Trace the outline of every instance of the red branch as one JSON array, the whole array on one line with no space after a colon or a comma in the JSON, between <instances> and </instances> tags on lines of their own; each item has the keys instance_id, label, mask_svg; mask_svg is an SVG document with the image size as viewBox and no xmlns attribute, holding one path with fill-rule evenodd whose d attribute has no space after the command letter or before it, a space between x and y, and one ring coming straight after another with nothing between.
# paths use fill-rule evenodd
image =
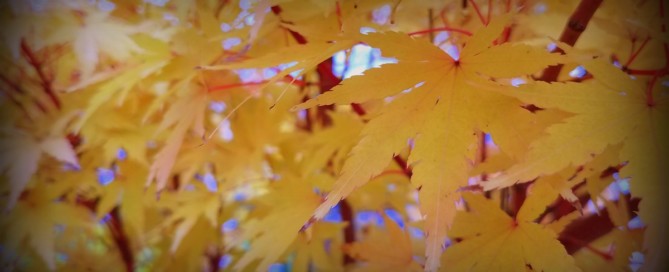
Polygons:
<instances>
[{"instance_id":1,"label":"red branch","mask_svg":"<svg viewBox=\"0 0 669 272\"><path fill-rule=\"evenodd\" d=\"M123 228L123 224L119 212L118 207L114 207L109 214L109 220L107 220L106 224L118 249L124 264L126 271L130 272L134 271L135 262L133 252L128 238ZM86 208L92 212L95 212L99 199L93 200L84 198L78 195L76 199L76 204ZM68 139L73 148L79 145L81 140L78 135L68 134Z\"/></svg>"},{"instance_id":2,"label":"red branch","mask_svg":"<svg viewBox=\"0 0 669 272\"><path fill-rule=\"evenodd\" d=\"M573 47L574 45L584 30L603 0L582 0L569 19L560 37L560 41ZM562 69L563 65L557 65L555 66L551 66L545 69L543 74L539 80L549 82L556 81ZM562 49L557 48L554 52L564 53Z\"/></svg>"},{"instance_id":3,"label":"red branch","mask_svg":"<svg viewBox=\"0 0 669 272\"><path fill-rule=\"evenodd\" d=\"M573 254L585 246L590 244L600 237L610 232L615 227L611 221L607 210L602 210L599 214L595 214L575 220L565 228L565 230L560 234L559 239L569 254ZM625 201L629 202L628 208L629 206L628 215L633 216L638 209L639 199L632 199L628 196L625 196Z\"/></svg>"},{"instance_id":4,"label":"red branch","mask_svg":"<svg viewBox=\"0 0 669 272\"><path fill-rule=\"evenodd\" d=\"M355 236L355 225L353 224L354 220L354 212L351 206L347 200L345 199L340 201L339 206L341 217L343 222L349 223L344 227L343 231L344 237L344 244L351 244L356 241ZM350 264L356 262L353 258L347 254L344 254L344 265Z\"/></svg>"},{"instance_id":5,"label":"red branch","mask_svg":"<svg viewBox=\"0 0 669 272\"><path fill-rule=\"evenodd\" d=\"M121 221L118 210L118 206L110 212L110 218L107 224L115 243L116 244L125 265L126 271L130 272L134 271L134 266L135 264L133 252L128 238L123 229L122 221Z\"/></svg>"}]
</instances>

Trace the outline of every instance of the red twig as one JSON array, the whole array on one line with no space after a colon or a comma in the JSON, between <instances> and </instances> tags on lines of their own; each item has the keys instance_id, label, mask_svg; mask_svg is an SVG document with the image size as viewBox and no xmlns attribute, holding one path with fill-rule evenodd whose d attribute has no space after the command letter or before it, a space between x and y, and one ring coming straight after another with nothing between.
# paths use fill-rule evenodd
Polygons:
<instances>
[{"instance_id":1,"label":"red twig","mask_svg":"<svg viewBox=\"0 0 669 272\"><path fill-rule=\"evenodd\" d=\"M646 70L632 69L624 69L623 67L623 71L627 72L630 75L639 75L650 76L654 76L659 74L661 76L667 73L667 69Z\"/></svg>"},{"instance_id":2,"label":"red twig","mask_svg":"<svg viewBox=\"0 0 669 272\"><path fill-rule=\"evenodd\" d=\"M393 159L402 170L407 177L411 177L412 175L412 171L411 169L405 160L398 155L397 155L393 157Z\"/></svg>"},{"instance_id":3,"label":"red twig","mask_svg":"<svg viewBox=\"0 0 669 272\"><path fill-rule=\"evenodd\" d=\"M508 25L510 26L505 26L502 33L502 37L499 43L500 44L504 43L509 41L512 31L512 25ZM510 13L511 11L511 0L507 0L505 8L506 8L506 13Z\"/></svg>"},{"instance_id":4,"label":"red twig","mask_svg":"<svg viewBox=\"0 0 669 272\"><path fill-rule=\"evenodd\" d=\"M469 1L474 9L481 22L482 22L486 27L488 23L484 17L478 5L473 0L469 0Z\"/></svg>"},{"instance_id":5,"label":"red twig","mask_svg":"<svg viewBox=\"0 0 669 272\"><path fill-rule=\"evenodd\" d=\"M623 67L629 67L640 53L644 48L650 39L650 37L647 37L642 43L638 49L632 54L626 63Z\"/></svg>"},{"instance_id":6,"label":"red twig","mask_svg":"<svg viewBox=\"0 0 669 272\"><path fill-rule=\"evenodd\" d=\"M44 91L57 109L61 109L61 103L54 91L52 83L52 79L46 75L43 69L43 63L39 60L37 58L34 53L25 40L21 40L21 50L28 62L33 68L37 74L40 80L40 83Z\"/></svg>"},{"instance_id":7,"label":"red twig","mask_svg":"<svg viewBox=\"0 0 669 272\"><path fill-rule=\"evenodd\" d=\"M438 28L434 28L423 30L408 33L409 36L420 35L435 32L443 31L447 31L459 33L469 36L473 35L472 34L471 32L463 29L454 28L450 27L440 27Z\"/></svg>"},{"instance_id":8,"label":"red twig","mask_svg":"<svg viewBox=\"0 0 669 272\"><path fill-rule=\"evenodd\" d=\"M574 221L566 227L559 237L560 242L565 246L566 251L570 254L572 254L599 238L608 233L615 227L611 221L608 211L604 209L597 214L593 214L587 217L580 218ZM628 201L629 203L627 212L630 216L634 215L638 208L639 199L630 199L628 194L623 201Z\"/></svg>"},{"instance_id":9,"label":"red twig","mask_svg":"<svg viewBox=\"0 0 669 272\"><path fill-rule=\"evenodd\" d=\"M340 214L343 222L347 222L347 225L343 228L344 240L344 244L351 244L356 241L355 236L354 212L351 206L346 199L342 199L339 204ZM356 262L353 258L347 254L344 254L344 258L343 261L344 265L350 264Z\"/></svg>"},{"instance_id":10,"label":"red twig","mask_svg":"<svg viewBox=\"0 0 669 272\"><path fill-rule=\"evenodd\" d=\"M110 218L107 224L110 231L119 251L125 265L126 271L130 272L134 271L134 255L128 238L123 229L122 221L121 221L118 210L118 206L110 211Z\"/></svg>"}]
</instances>

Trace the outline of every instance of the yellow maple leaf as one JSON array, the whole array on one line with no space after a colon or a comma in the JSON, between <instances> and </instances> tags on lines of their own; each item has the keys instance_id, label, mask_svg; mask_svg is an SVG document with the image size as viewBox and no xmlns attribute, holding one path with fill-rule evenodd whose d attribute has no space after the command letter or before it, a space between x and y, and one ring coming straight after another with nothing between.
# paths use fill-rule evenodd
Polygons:
<instances>
[{"instance_id":1,"label":"yellow maple leaf","mask_svg":"<svg viewBox=\"0 0 669 272\"><path fill-rule=\"evenodd\" d=\"M303 270L308 270L311 265L318 271L344 271L342 263L342 251L338 250L332 250L342 246L342 230L346 225L346 223L339 223L317 222L306 231L300 233L295 241L287 253L295 252L295 258L292 266L294 270L298 271Z\"/></svg>"},{"instance_id":2,"label":"yellow maple leaf","mask_svg":"<svg viewBox=\"0 0 669 272\"><path fill-rule=\"evenodd\" d=\"M505 213L493 202L478 194L467 193L462 194L471 212L458 212L457 219L448 235L453 238L461 238L462 241L449 246L443 255L442 262L446 269L456 271L489 271L493 270L506 271L525 271L528 264L535 271L580 271L572 258L556 238L556 234L549 229L533 222L542 210L535 205L527 204L523 205L515 219L510 217Z\"/></svg>"},{"instance_id":3,"label":"yellow maple leaf","mask_svg":"<svg viewBox=\"0 0 669 272\"><path fill-rule=\"evenodd\" d=\"M177 194L166 194L160 198L166 200L164 206L173 211L167 219L163 221L152 231L150 236L155 239L157 235L162 235L162 231L170 228L174 228L174 234L169 247L169 253L174 254L183 247L183 243L189 243L189 241L183 239L190 234L197 224L204 223L212 227L220 226L219 214L223 203L222 197L220 193L207 190L202 183L194 184L194 190L181 191Z\"/></svg>"},{"instance_id":4,"label":"yellow maple leaf","mask_svg":"<svg viewBox=\"0 0 669 272\"><path fill-rule=\"evenodd\" d=\"M31 178L36 172L38 168L38 164L43 154L47 154L59 161L68 163L75 167L78 167L78 160L76 154L67 140L63 137L48 137L40 140L35 138L26 132L18 130L4 130L0 139L0 153L4 154L0 159L0 173L4 174L8 177L10 186L10 194L7 208L12 208L18 199L21 193L28 184Z\"/></svg>"},{"instance_id":5,"label":"yellow maple leaf","mask_svg":"<svg viewBox=\"0 0 669 272\"><path fill-rule=\"evenodd\" d=\"M101 53L105 54L116 60L123 60L129 57L133 53L143 52L143 49L129 36L138 32L139 28L130 25L112 16L107 12L100 12L93 9L89 9L83 19L83 22L78 22L71 17L72 22L63 26L46 38L47 41L59 41L72 42L73 49L76 55L80 65L82 74L86 76L90 75L95 69L99 61Z\"/></svg>"},{"instance_id":6,"label":"yellow maple leaf","mask_svg":"<svg viewBox=\"0 0 669 272\"><path fill-rule=\"evenodd\" d=\"M562 61L563 57L546 52L543 48L536 48L521 44L492 46L494 42L510 19L509 15L499 17L473 35L462 50L460 58L455 59L426 41L413 39L405 34L392 32L372 33L362 36L362 41L397 59L398 64L387 64L346 80L328 92L295 107L299 109L320 105L357 103L393 96L393 100L364 126L359 143L353 149L335 185L323 204L315 212L315 218L322 218L335 204L348 195L357 187L364 185L370 178L379 174L387 166L394 154L398 154L407 144L408 139L415 138L415 145L408 160L413 166L412 184L422 189L419 193L421 211L426 215L427 251L426 271L439 268L439 258L446 235L446 230L451 223L455 212L454 202L458 199L458 188L466 185L475 143L474 133L478 130L487 130L503 143L517 141L520 134L506 129L504 121L530 120L530 113L522 108L517 100L482 88L496 88L487 78L511 77L529 74L542 68ZM506 118L500 120L502 113Z\"/></svg>"},{"instance_id":7,"label":"yellow maple leaf","mask_svg":"<svg viewBox=\"0 0 669 272\"><path fill-rule=\"evenodd\" d=\"M263 272L284 253L294 241L298 235L299 231L310 217L313 211L320 202L320 197L313 190L307 181L309 177L301 178L287 174L282 174L282 179L272 184L272 193L261 199L267 207L263 210L271 209L262 218L254 218L243 224L243 239L250 239L250 248L234 266L237 271L246 267L256 260L261 260L256 269Z\"/></svg>"},{"instance_id":8,"label":"yellow maple leaf","mask_svg":"<svg viewBox=\"0 0 669 272\"><path fill-rule=\"evenodd\" d=\"M143 179L147 173L146 167L136 161L126 161L120 162L116 165L120 170L116 174L113 181L102 188L99 200L96 207L96 213L99 220L109 213L114 207L119 206L120 215L122 219L130 228L136 236L141 238L144 232L144 216L143 212L144 206L144 201Z\"/></svg>"},{"instance_id":9,"label":"yellow maple leaf","mask_svg":"<svg viewBox=\"0 0 669 272\"><path fill-rule=\"evenodd\" d=\"M534 142L531 149L521 161L505 171L504 175L483 184L486 190L497 188L531 180L538 176L552 174L569 165L580 165L590 160L593 154L601 154L608 145L623 144L620 153L620 160L629 162L621 171L622 176L632 177L631 188L632 194L641 197L640 212L641 217L649 226L646 238L647 244L652 250L652 254L659 254L669 248L669 237L665 232L669 224L666 216L657 216L664 214L665 196L669 191L669 187L663 185L666 179L662 173L666 167L660 158L669 151L669 145L663 139L669 139L669 99L661 93L666 91L667 87L661 86L648 91L639 78L635 80L614 66L599 59L580 62L596 79L586 83L538 83L522 86L516 91L509 92L525 102L548 108L559 108L577 115L567 119L565 123L555 125L548 128L548 135Z\"/></svg>"},{"instance_id":10,"label":"yellow maple leaf","mask_svg":"<svg viewBox=\"0 0 669 272\"><path fill-rule=\"evenodd\" d=\"M56 251L55 246L56 232L55 225L88 227L92 222L93 217L82 207L73 205L64 201L56 201L68 187L41 183L36 189L28 191L25 194L12 210L1 218L3 244L11 249L16 250L25 243L34 250L45 263L50 270L56 270Z\"/></svg>"},{"instance_id":11,"label":"yellow maple leaf","mask_svg":"<svg viewBox=\"0 0 669 272\"><path fill-rule=\"evenodd\" d=\"M169 127L174 127L165 145L155 156L155 160L151 166L146 185L147 187L155 179L157 182L157 189L160 191L166 186L176 160L179 151L189 129L191 129L198 138L203 139L205 133L204 128L205 112L207 108L208 96L206 90L195 90L183 96L179 101L175 102L165 114L157 132L163 131Z\"/></svg>"},{"instance_id":12,"label":"yellow maple leaf","mask_svg":"<svg viewBox=\"0 0 669 272\"><path fill-rule=\"evenodd\" d=\"M351 271L421 271L422 267L413 260L413 254L411 238L408 232L402 229L399 225L384 214L384 223L387 228L385 232L375 230L370 233L368 237L361 242L357 242L351 245L347 245L344 249L347 254L357 259L363 260L366 264Z\"/></svg>"}]
</instances>

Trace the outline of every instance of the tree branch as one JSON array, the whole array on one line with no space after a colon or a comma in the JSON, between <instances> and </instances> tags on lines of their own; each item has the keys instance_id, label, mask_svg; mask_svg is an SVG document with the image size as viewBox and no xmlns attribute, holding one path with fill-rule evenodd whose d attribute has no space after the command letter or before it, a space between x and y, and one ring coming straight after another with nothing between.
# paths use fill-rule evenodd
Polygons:
<instances>
[{"instance_id":1,"label":"tree branch","mask_svg":"<svg viewBox=\"0 0 669 272\"><path fill-rule=\"evenodd\" d=\"M559 41L567 44L573 47L582 33L586 28L590 20L601 4L602 0L582 0L569 19L560 37ZM558 65L554 66L551 66L545 69L539 80L549 82L556 81L562 69L563 65ZM555 48L554 52L564 53L564 51L559 48Z\"/></svg>"},{"instance_id":2,"label":"tree branch","mask_svg":"<svg viewBox=\"0 0 669 272\"><path fill-rule=\"evenodd\" d=\"M111 233L115 243L120 253L122 259L124 263L126 271L130 272L134 271L135 262L134 257L133 251L130 245L130 242L123 228L123 225L119 215L118 207L115 207L109 214L110 218L107 225Z\"/></svg>"},{"instance_id":3,"label":"tree branch","mask_svg":"<svg viewBox=\"0 0 669 272\"><path fill-rule=\"evenodd\" d=\"M587 217L580 218L574 221L566 227L559 237L559 241L562 243L569 254L573 254L585 246L588 245L609 232L615 227L609 217L608 211L605 209L598 214L594 214ZM639 199L635 198L630 198L630 196L626 195L624 200L629 202L628 208L629 206L628 214L631 216L635 214L638 209Z\"/></svg>"},{"instance_id":4,"label":"tree branch","mask_svg":"<svg viewBox=\"0 0 669 272\"><path fill-rule=\"evenodd\" d=\"M343 199L339 204L340 212L342 221L348 223L343 230L344 238L344 244L351 244L356 241L355 236L355 228L354 213L352 207L346 199ZM347 254L343 254L344 256L343 261L344 265L350 264L356 262L353 258Z\"/></svg>"}]
</instances>

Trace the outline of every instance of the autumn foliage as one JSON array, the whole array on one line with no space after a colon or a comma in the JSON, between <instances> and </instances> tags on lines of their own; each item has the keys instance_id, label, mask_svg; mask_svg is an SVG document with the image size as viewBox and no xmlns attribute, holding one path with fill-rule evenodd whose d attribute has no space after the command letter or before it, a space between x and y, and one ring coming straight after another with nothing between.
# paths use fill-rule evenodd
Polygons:
<instances>
[{"instance_id":1,"label":"autumn foliage","mask_svg":"<svg viewBox=\"0 0 669 272\"><path fill-rule=\"evenodd\" d=\"M634 271L668 271L669 234L667 160L669 145L669 37L666 33L669 4L663 0L419 0L334 0L64 1L3 1L1 6L0 141L0 263L3 271Z\"/></svg>"}]
</instances>

